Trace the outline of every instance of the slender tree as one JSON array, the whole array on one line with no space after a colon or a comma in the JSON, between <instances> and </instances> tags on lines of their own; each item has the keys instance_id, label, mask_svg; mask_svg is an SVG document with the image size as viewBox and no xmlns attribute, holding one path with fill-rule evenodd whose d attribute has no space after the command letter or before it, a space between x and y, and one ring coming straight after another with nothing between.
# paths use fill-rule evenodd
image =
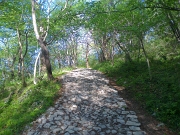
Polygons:
<instances>
[{"instance_id":1,"label":"slender tree","mask_svg":"<svg viewBox=\"0 0 180 135\"><path fill-rule=\"evenodd\" d=\"M31 0L32 6L32 19L35 35L37 40L41 48L42 54L43 59L44 57L44 61L46 68L49 81L50 80L54 79L53 78L51 65L50 61L49 52L48 50L46 40L45 42L46 36L48 31L44 32L46 31L42 31L43 34L41 36L39 33L36 20L36 5L35 7L36 3L35 0Z\"/></svg>"}]
</instances>

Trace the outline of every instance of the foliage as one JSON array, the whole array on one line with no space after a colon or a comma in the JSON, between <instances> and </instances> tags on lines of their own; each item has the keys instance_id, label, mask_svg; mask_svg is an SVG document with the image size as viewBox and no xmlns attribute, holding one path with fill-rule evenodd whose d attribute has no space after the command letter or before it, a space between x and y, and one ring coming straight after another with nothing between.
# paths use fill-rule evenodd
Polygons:
<instances>
[{"instance_id":1,"label":"foliage","mask_svg":"<svg viewBox=\"0 0 180 135\"><path fill-rule=\"evenodd\" d=\"M134 61L131 63L125 63L121 60L117 60L117 58L113 66L108 60L108 62L100 63L96 65L93 66L94 69L97 69L105 73L109 76L116 78L117 81L116 81L118 85L124 86L127 91L131 94L132 98L136 99L148 112L159 120L163 122L169 126L171 128L176 131L180 131L180 110L179 106L180 102L180 84L179 86L180 81L179 76L180 76L179 63L180 58L176 58L176 59L164 61L163 60L159 60L153 61L152 66L152 73L153 77L151 81L148 76L148 72L146 67L146 63L144 60L137 62L139 61Z\"/></svg>"},{"instance_id":2,"label":"foliage","mask_svg":"<svg viewBox=\"0 0 180 135\"><path fill-rule=\"evenodd\" d=\"M1 105L0 112L0 133L1 135L5 135L20 134L20 132L24 129L25 125L26 125L31 122L44 112L45 112L47 108L53 104L56 97L58 97L58 93L60 89L60 83L57 81L50 81L44 80L40 81L37 85L32 84L32 79L28 79L28 85L26 88L22 88L20 82L17 80L11 81L6 83L4 89L1 89L0 94L0 107ZM67 70L56 71L54 74L59 77L60 75L64 74L64 72L72 69L65 69ZM8 96L11 95L10 97Z\"/></svg>"},{"instance_id":3,"label":"foliage","mask_svg":"<svg viewBox=\"0 0 180 135\"><path fill-rule=\"evenodd\" d=\"M138 100L143 101L146 108L159 119L164 122L175 128L179 126L177 121L179 117L175 120L175 117L179 111L176 106L179 104L179 97L178 88L179 90L178 77L179 72L178 65L179 55L180 51L179 46L180 37L179 22L180 18L179 13L180 9L180 5L178 0L114 0L105 0L93 1L81 0L75 1L71 0L57 1L59 0L48 1L36 1L35 6L37 21L37 28L41 37L47 40L42 43L46 42L50 55L51 64L45 67L52 67L54 71L54 77L61 75L60 69L68 66L70 71L74 67L85 67L86 61L85 55L89 56L89 63L94 67L104 72L117 78L117 83L126 86L134 95ZM37 86L33 87L28 79L32 77L35 60L39 51L38 45L33 32L31 8L31 1L17 0L2 0L0 3L0 70L1 79L0 77L0 112L3 117L8 108L11 111L7 113L7 117L11 117L9 113L13 111L12 117L19 117L20 113L16 115L16 108L21 109L20 105L17 101L19 97L23 97L22 93L27 93L31 90L30 95L36 93L35 99L27 99L22 102L22 112L25 112L24 116L26 116L26 109L38 100L38 104L47 105L37 99L39 94L43 94L38 98L50 98L45 94L49 92L45 87L45 92ZM5 117L0 122L0 127L6 130L0 133L10 134L12 132L18 133L20 131L19 127L23 125L23 117L19 121L14 119L7 120ZM26 124L38 115L42 111L38 107L32 111L32 117L27 118ZM43 78L38 85L44 85L51 89L52 82L48 82L48 87ZM19 84L23 83L26 79L28 84L27 88L20 88ZM152 73L152 78L150 81L146 68L148 63L149 73ZM42 60L39 64L39 70L43 71L43 64ZM27 55L22 57L25 53L27 48ZM2 122L6 122L3 128ZM13 125L17 125L17 131ZM49 105L52 102L47 100ZM106 60L104 63L98 63ZM55 92L52 91L52 97ZM19 31L19 36L16 32ZM12 124L12 131L10 128ZM24 107L26 104L28 107Z\"/></svg>"}]
</instances>

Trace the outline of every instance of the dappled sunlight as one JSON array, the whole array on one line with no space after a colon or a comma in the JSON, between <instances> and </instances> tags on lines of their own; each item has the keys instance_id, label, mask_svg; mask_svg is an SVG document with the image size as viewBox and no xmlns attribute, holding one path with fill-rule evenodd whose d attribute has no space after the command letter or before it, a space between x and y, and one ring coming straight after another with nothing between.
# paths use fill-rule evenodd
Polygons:
<instances>
[{"instance_id":1,"label":"dappled sunlight","mask_svg":"<svg viewBox=\"0 0 180 135\"><path fill-rule=\"evenodd\" d=\"M63 81L63 86L64 88L62 96L56 101L55 105L48 109L48 111L40 117L34 122L34 126L23 134L30 133L38 133L42 134L46 132L48 134L54 133L55 134L66 134L77 135L81 134L86 135L93 134L97 135L100 134L105 134L107 135L112 134L117 135L122 134L137 133L146 134L139 128L140 124L137 119L136 113L133 111L126 111L127 106L124 100L118 96L118 91L112 88L108 85L109 81L103 74L97 71L89 69L77 69L63 76L62 75Z\"/></svg>"},{"instance_id":2,"label":"dappled sunlight","mask_svg":"<svg viewBox=\"0 0 180 135\"><path fill-rule=\"evenodd\" d=\"M54 99L55 95L60 88L59 83L49 82L47 84L47 81L42 81L42 82L36 85L33 85L32 83L26 88L22 88L15 93L12 98L13 102L10 102L9 105L4 108L3 107L3 112L0 113L0 118L1 116L0 123L0 127L1 127L4 129L0 129L0 134L6 135L15 133L13 134L21 134L18 132L21 132L27 123L29 123L39 115L44 112L47 108L49 106L52 104Z\"/></svg>"}]
</instances>

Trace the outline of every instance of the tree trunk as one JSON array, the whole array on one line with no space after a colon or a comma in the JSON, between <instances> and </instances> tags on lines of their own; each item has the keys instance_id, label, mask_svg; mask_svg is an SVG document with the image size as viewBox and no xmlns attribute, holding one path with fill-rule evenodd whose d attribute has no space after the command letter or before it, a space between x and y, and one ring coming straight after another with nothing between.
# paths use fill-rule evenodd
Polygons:
<instances>
[{"instance_id":1,"label":"tree trunk","mask_svg":"<svg viewBox=\"0 0 180 135\"><path fill-rule=\"evenodd\" d=\"M101 48L100 55L100 60L101 62L106 61L106 57L105 56L104 51L101 47L100 50Z\"/></svg>"},{"instance_id":2,"label":"tree trunk","mask_svg":"<svg viewBox=\"0 0 180 135\"><path fill-rule=\"evenodd\" d=\"M12 63L10 67L11 77L11 79L14 79L14 75L15 77L14 72L14 65L16 60L16 56L14 55L13 54L13 59Z\"/></svg>"},{"instance_id":3,"label":"tree trunk","mask_svg":"<svg viewBox=\"0 0 180 135\"><path fill-rule=\"evenodd\" d=\"M44 63L46 67L46 70L49 81L50 80L54 79L53 78L51 65L49 56L49 52L46 45L45 40L44 42L42 38L41 37L38 41L41 47L41 49L42 55L44 59Z\"/></svg>"},{"instance_id":4,"label":"tree trunk","mask_svg":"<svg viewBox=\"0 0 180 135\"><path fill-rule=\"evenodd\" d=\"M21 35L18 29L17 30L18 39L19 47L19 73L21 77L22 81L22 86L25 87L26 87L25 77L24 70L24 60L23 49L22 45L23 47L21 39Z\"/></svg>"},{"instance_id":5,"label":"tree trunk","mask_svg":"<svg viewBox=\"0 0 180 135\"><path fill-rule=\"evenodd\" d=\"M115 49L115 39L113 34L112 43L110 44L113 44L109 47L111 47L110 57L112 65L114 65L114 61Z\"/></svg>"},{"instance_id":6,"label":"tree trunk","mask_svg":"<svg viewBox=\"0 0 180 135\"><path fill-rule=\"evenodd\" d=\"M180 31L178 27L178 25L174 19L173 15L172 15L171 11L164 9L165 14L167 18L169 24L175 37L180 44ZM165 6L166 5L163 0L158 1L161 2L159 3L163 5L161 6Z\"/></svg>"},{"instance_id":7,"label":"tree trunk","mask_svg":"<svg viewBox=\"0 0 180 135\"><path fill-rule=\"evenodd\" d=\"M169 10L167 13L166 11L167 19L168 17L169 24L174 34L174 35L179 43L180 43L180 31L176 22L175 21L173 16L171 12Z\"/></svg>"},{"instance_id":8,"label":"tree trunk","mask_svg":"<svg viewBox=\"0 0 180 135\"><path fill-rule=\"evenodd\" d=\"M44 38L40 36L38 31L36 19L35 10L35 1L33 0L31 0L32 4L32 18L34 30L36 36L36 40L37 39L40 46L41 47L42 55L44 59L47 73L48 79L51 80L53 79L52 71L51 66L49 55L49 52L46 45L47 45Z\"/></svg>"},{"instance_id":9,"label":"tree trunk","mask_svg":"<svg viewBox=\"0 0 180 135\"><path fill-rule=\"evenodd\" d=\"M102 50L102 55L103 61L107 60L108 56L107 58L107 42L106 35L103 35L102 40L102 48L101 46Z\"/></svg>"},{"instance_id":10,"label":"tree trunk","mask_svg":"<svg viewBox=\"0 0 180 135\"><path fill-rule=\"evenodd\" d=\"M67 65L70 66L70 56L69 51L69 47L67 47L66 54Z\"/></svg>"},{"instance_id":11,"label":"tree trunk","mask_svg":"<svg viewBox=\"0 0 180 135\"><path fill-rule=\"evenodd\" d=\"M101 62L101 58L100 53L97 49L96 51L98 56L98 62L100 63Z\"/></svg>"},{"instance_id":12,"label":"tree trunk","mask_svg":"<svg viewBox=\"0 0 180 135\"><path fill-rule=\"evenodd\" d=\"M151 68L150 67L150 63L146 52L144 46L143 39L141 38L139 38L140 42L144 55L145 55L148 67L148 69L150 80L152 79Z\"/></svg>"},{"instance_id":13,"label":"tree trunk","mask_svg":"<svg viewBox=\"0 0 180 135\"><path fill-rule=\"evenodd\" d=\"M138 52L138 63L140 59L141 48L141 45L139 45Z\"/></svg>"},{"instance_id":14,"label":"tree trunk","mask_svg":"<svg viewBox=\"0 0 180 135\"><path fill-rule=\"evenodd\" d=\"M87 43L86 50L86 68L89 68L89 57L88 59L89 53L89 43Z\"/></svg>"},{"instance_id":15,"label":"tree trunk","mask_svg":"<svg viewBox=\"0 0 180 135\"><path fill-rule=\"evenodd\" d=\"M74 67L77 67L77 44L78 43L74 42L73 53L73 55Z\"/></svg>"},{"instance_id":16,"label":"tree trunk","mask_svg":"<svg viewBox=\"0 0 180 135\"><path fill-rule=\"evenodd\" d=\"M37 84L36 77L36 70L38 59L40 60L40 54L42 53L39 52L35 62L34 69L34 81L33 79L34 84ZM40 65L39 64L39 66L40 66Z\"/></svg>"},{"instance_id":17,"label":"tree trunk","mask_svg":"<svg viewBox=\"0 0 180 135\"><path fill-rule=\"evenodd\" d=\"M58 57L58 68L61 69L61 64L60 57Z\"/></svg>"},{"instance_id":18,"label":"tree trunk","mask_svg":"<svg viewBox=\"0 0 180 135\"><path fill-rule=\"evenodd\" d=\"M112 46L111 57L112 65L114 65L114 45Z\"/></svg>"},{"instance_id":19,"label":"tree trunk","mask_svg":"<svg viewBox=\"0 0 180 135\"><path fill-rule=\"evenodd\" d=\"M39 74L38 72L39 77L41 74L41 59L39 55L39 61L38 65L39 71L38 70Z\"/></svg>"},{"instance_id":20,"label":"tree trunk","mask_svg":"<svg viewBox=\"0 0 180 135\"><path fill-rule=\"evenodd\" d=\"M128 51L120 42L116 40L116 42L121 50L125 53L125 62L132 62L131 56L130 55Z\"/></svg>"}]
</instances>

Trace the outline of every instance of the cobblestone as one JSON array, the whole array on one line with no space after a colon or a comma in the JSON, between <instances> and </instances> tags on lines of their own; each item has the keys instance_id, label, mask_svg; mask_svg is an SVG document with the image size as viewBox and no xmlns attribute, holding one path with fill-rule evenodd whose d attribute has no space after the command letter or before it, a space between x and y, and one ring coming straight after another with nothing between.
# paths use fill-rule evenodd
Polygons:
<instances>
[{"instance_id":1,"label":"cobblestone","mask_svg":"<svg viewBox=\"0 0 180 135\"><path fill-rule=\"evenodd\" d=\"M126 110L127 106L123 98L119 97L117 91L113 89L108 85L109 81L105 77L103 74L97 71L89 69L77 69L70 72L63 76L63 83L64 91L62 95L55 104L55 105L51 107L35 121L32 127L23 132L23 135L69 135L131 135L145 135L146 133L140 129L140 125L141 125L138 121L136 114L133 110L130 111Z\"/></svg>"}]
</instances>

